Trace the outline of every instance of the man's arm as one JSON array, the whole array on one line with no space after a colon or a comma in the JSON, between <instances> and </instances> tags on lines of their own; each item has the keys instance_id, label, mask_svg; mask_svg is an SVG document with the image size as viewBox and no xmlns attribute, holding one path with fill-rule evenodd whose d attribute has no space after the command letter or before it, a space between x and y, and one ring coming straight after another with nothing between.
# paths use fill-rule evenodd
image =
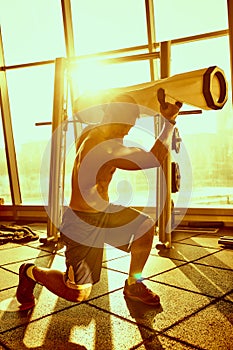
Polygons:
<instances>
[{"instance_id":1,"label":"man's arm","mask_svg":"<svg viewBox=\"0 0 233 350\"><path fill-rule=\"evenodd\" d=\"M153 146L150 151L146 151L142 149L134 147L126 147L120 144L118 146L116 143L113 147L114 142L110 142L108 148L111 155L109 162L114 167L125 170L138 170L151 168L158 167L162 164L166 157L169 151L172 139L174 125L169 122L170 121L165 120L162 132L156 140Z\"/></svg>"},{"instance_id":2,"label":"man's arm","mask_svg":"<svg viewBox=\"0 0 233 350\"><path fill-rule=\"evenodd\" d=\"M182 107L182 103L178 102L174 104L165 101L165 93L163 89L158 89L158 100L160 103L160 111L164 118L164 125L162 130L159 136L156 140L153 146L149 152L143 150L138 148L127 148L123 146L115 149L112 154L113 156L112 163L115 167L126 170L135 170L146 169L155 167L159 167L163 162L167 156L169 151L172 140L173 130L175 124L175 120L178 114L181 107Z\"/></svg>"},{"instance_id":3,"label":"man's arm","mask_svg":"<svg viewBox=\"0 0 233 350\"><path fill-rule=\"evenodd\" d=\"M108 147L109 151L111 149L110 154L111 152L111 159L109 159L108 164L120 169L125 170L138 170L152 168L160 166L160 164L152 152L143 150L143 149L135 147L127 147L121 144L116 144L112 147Z\"/></svg>"},{"instance_id":4,"label":"man's arm","mask_svg":"<svg viewBox=\"0 0 233 350\"><path fill-rule=\"evenodd\" d=\"M168 154L172 140L173 130L175 124L176 124L175 120L178 114L181 107L182 107L182 103L178 101L174 104L169 103L165 101L165 93L164 89L160 88L157 93L157 97L160 104L160 111L162 115L165 119L164 120L164 125L162 130L158 138L152 148L151 151L153 154L158 160L161 165Z\"/></svg>"}]
</instances>

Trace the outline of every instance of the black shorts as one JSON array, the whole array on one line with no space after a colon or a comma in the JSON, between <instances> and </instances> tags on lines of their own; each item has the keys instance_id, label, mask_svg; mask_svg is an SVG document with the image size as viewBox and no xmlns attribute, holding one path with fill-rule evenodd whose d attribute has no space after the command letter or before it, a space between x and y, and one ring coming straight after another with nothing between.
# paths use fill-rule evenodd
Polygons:
<instances>
[{"instance_id":1,"label":"black shorts","mask_svg":"<svg viewBox=\"0 0 233 350\"><path fill-rule=\"evenodd\" d=\"M104 244L108 244L124 251L129 252L132 241L142 236L145 232L141 232L137 229L149 218L149 224L152 228L154 221L147 215L133 208L120 206L118 205L110 204L104 212L90 213L75 211L69 208L65 211L60 229L61 236L66 246L66 281L69 280L69 284L76 285L93 284L99 281L101 272Z\"/></svg>"}]
</instances>

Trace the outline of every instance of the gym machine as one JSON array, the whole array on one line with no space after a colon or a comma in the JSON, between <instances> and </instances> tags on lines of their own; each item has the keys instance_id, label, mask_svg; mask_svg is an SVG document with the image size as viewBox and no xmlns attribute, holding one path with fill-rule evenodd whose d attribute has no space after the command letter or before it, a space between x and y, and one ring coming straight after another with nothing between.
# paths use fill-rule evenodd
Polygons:
<instances>
[{"instance_id":1,"label":"gym machine","mask_svg":"<svg viewBox=\"0 0 233 350\"><path fill-rule=\"evenodd\" d=\"M105 104L120 93L126 93L134 98L137 104L142 107L144 111L147 110L149 116L153 110L155 116L159 110L159 103L157 97L157 93L160 88L164 89L169 102L179 101L186 104L206 110L215 110L223 108L227 100L227 84L224 73L220 68L215 66L180 74L169 77L162 76L162 79L133 86L103 90L97 94L77 99L71 102L74 122L80 122L74 117L81 111L102 104L104 98ZM55 69L54 92L52 126L51 147L50 170L48 204L46 208L48 216L47 233L47 238L41 239L41 243L57 242L59 238L59 228L63 212L64 186L64 179L65 137L68 120L67 115L67 99L68 91L67 87L70 83L69 78L69 63L67 59L63 58L57 58L55 62ZM179 184L180 178L179 167L177 163L172 163L170 155L161 170L165 175L167 189L166 194L159 192L163 190L164 186L159 186L156 205L161 214L159 217L159 240L158 249L171 247L171 213L172 207L171 192L179 189ZM178 129L174 129L173 141L171 147L178 153L181 140ZM87 119L81 121L88 124L93 121ZM181 111L179 114L189 114L193 112L186 113ZM161 211L161 203L165 203L163 207ZM194 111L195 114L201 111ZM159 174L158 181L161 181Z\"/></svg>"}]
</instances>

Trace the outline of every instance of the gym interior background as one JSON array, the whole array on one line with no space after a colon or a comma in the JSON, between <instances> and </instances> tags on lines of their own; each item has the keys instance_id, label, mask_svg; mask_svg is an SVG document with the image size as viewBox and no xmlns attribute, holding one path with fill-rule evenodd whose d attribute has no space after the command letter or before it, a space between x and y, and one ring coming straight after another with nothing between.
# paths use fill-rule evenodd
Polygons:
<instances>
[{"instance_id":1,"label":"gym interior background","mask_svg":"<svg viewBox=\"0 0 233 350\"><path fill-rule=\"evenodd\" d=\"M232 236L233 216L233 119L232 104L233 0L37 0L0 0L0 23L1 27L0 56L0 224L1 231L0 260L0 348L5 350L45 349L108 350L112 349L183 350L231 350L233 342L232 323L233 288L232 283L232 247L219 245L218 240L223 234ZM177 177L178 191L171 191L171 207L174 221L181 225L172 231L172 249L152 249L144 274L148 286L161 295L161 310L130 305L124 300L122 292L129 265L129 256L114 249L105 249L101 280L94 288L89 300L80 304L71 303L57 297L38 284L35 291L38 303L30 313L21 312L15 297L18 280L19 266L25 261L60 270L65 268L64 248L55 240L47 244L48 230L54 231L48 223L47 206L50 198L51 168L50 154L53 122L62 114L67 114L70 121L64 130L66 143L60 142L57 155L61 158L62 150L67 149L62 183L56 182L59 200L52 203L58 212L69 201L71 172L75 152L74 139L84 125L74 118L72 102L81 94L103 88L129 86L217 65L224 71L228 84L228 100L222 109L208 111L184 104L176 125L181 139L178 153L173 148L170 161L179 165L181 178ZM146 206L151 215L155 214L160 194L160 179L155 169L132 174L117 170L110 192L111 198L138 207ZM129 136L145 147L150 147L158 130L154 115L138 119L136 131ZM57 89L65 76L58 76L58 86L55 73L58 61L71 63L65 86ZM57 117L57 109L57 91L67 97ZM12 225L20 230L15 237L9 230ZM117 195L119 186L124 196ZM26 223L26 238L22 233ZM6 240L3 231L6 226Z\"/></svg>"},{"instance_id":2,"label":"gym interior background","mask_svg":"<svg viewBox=\"0 0 233 350\"><path fill-rule=\"evenodd\" d=\"M189 114L179 117L177 125L182 140L181 145L188 154L188 160L183 163L175 153L181 174L180 191L172 196L177 213L180 207L188 208L183 220L221 221L228 225L232 224L233 190L233 165L232 161L233 151L232 129L233 125L231 88L232 78L232 65L231 61L232 43L232 1L211 0L190 2L179 0L136 1L132 0L106 1L28 1L1 0L1 86L0 163L0 176L1 217L11 220L30 219L46 220L46 213L43 206L47 204L48 189L42 187L49 177L49 165L43 162L51 137L51 124L53 110L55 59L61 57L70 59L75 57L76 67L73 95L82 93L92 89L127 86L160 79L162 64L160 54L161 43L168 42L170 47L169 64L169 76L212 66L218 66L224 71L228 84L228 101L222 110L203 111L199 114ZM147 190L143 174L128 174L118 171L111 192L112 197L117 196L115 187L117 182L130 183L134 194L130 204L136 206L144 205ZM64 185L64 201L68 200L70 191L70 174L74 154L71 146L66 159L66 165ZM153 117L140 119L141 126L151 134L154 130ZM145 205L155 206L157 188L155 179L154 184L154 197ZM68 117L72 118L72 110L68 101ZM69 129L78 128L78 123L70 124ZM144 144L148 138L144 137L138 141ZM185 105L182 110L196 109ZM151 169L151 178L157 178L155 174Z\"/></svg>"}]
</instances>

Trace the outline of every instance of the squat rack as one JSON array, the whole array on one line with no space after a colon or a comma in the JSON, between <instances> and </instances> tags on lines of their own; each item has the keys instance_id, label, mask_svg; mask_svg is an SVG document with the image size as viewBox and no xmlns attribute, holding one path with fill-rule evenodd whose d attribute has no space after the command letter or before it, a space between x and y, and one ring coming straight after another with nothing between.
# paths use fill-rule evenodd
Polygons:
<instances>
[{"instance_id":1,"label":"squat rack","mask_svg":"<svg viewBox=\"0 0 233 350\"><path fill-rule=\"evenodd\" d=\"M159 105L157 99L156 88L158 89L159 84L165 84L169 91L176 94L177 88L183 97L181 101L206 109L221 109L227 100L227 84L225 80L224 73L217 67L210 67L206 69L185 73L166 79L170 74L170 42L163 42L161 46L160 58L161 58L161 81L142 84L143 90L135 86L116 89L118 93L123 92L129 93L132 97L136 97L136 102L140 105L146 102L154 111L159 109ZM61 220L63 204L64 178L65 140L65 136L67 124L67 109L68 87L72 88L71 79L68 74L68 66L71 61L64 58L57 58L55 62L54 96L53 107L51 153L49 188L49 194L47 212L49 217L48 222L46 241L58 241L58 229ZM171 158L170 152L163 165L158 169L157 184L157 199L156 208L160 243L156 246L159 248L171 248ZM156 58L158 53L153 53L148 54L136 55L137 60L152 58ZM191 93L187 93L187 86L183 88L183 77L191 84ZM179 114L196 114L202 112L194 110L187 113L180 112ZM157 137L161 129L161 124L157 123L156 136ZM122 62L122 58L114 58L112 63ZM132 57L125 57L124 60L132 60ZM72 99L71 103L73 110L74 102ZM74 96L71 92L71 100ZM180 98L175 97L176 100Z\"/></svg>"},{"instance_id":2,"label":"squat rack","mask_svg":"<svg viewBox=\"0 0 233 350\"><path fill-rule=\"evenodd\" d=\"M56 58L55 63L54 94L53 103L53 109L52 122L44 123L36 123L36 126L52 124L51 149L50 165L49 184L48 205L46 209L48 215L47 228L47 237L41 239L41 243L57 242L59 238L59 227L63 212L64 188L65 157L66 147L66 135L68 119L67 116L67 101L68 87L70 83L67 73L67 58ZM171 230L170 226L171 208L171 173L169 164L170 162L170 155L163 169L157 169L157 188L164 188L164 184L159 183L165 179L160 175L161 171L165 172L165 176L168 187L165 195L165 190L158 191L156 201L157 201L156 212L162 212L158 221L159 240L164 247L171 247ZM163 62L170 62L169 58L168 60L170 43L168 42L161 46L161 52L164 52L164 58ZM162 76L168 75L170 68L161 66ZM139 55L138 59L148 59L148 54L143 55ZM161 125L157 123L156 128L156 133L159 133ZM152 53L153 58L157 58L159 53ZM161 203L165 202L165 206L161 210ZM115 59L120 62L120 58ZM164 200L164 196L168 197ZM194 112L199 114L199 111ZM168 222L168 227L166 227Z\"/></svg>"}]
</instances>

